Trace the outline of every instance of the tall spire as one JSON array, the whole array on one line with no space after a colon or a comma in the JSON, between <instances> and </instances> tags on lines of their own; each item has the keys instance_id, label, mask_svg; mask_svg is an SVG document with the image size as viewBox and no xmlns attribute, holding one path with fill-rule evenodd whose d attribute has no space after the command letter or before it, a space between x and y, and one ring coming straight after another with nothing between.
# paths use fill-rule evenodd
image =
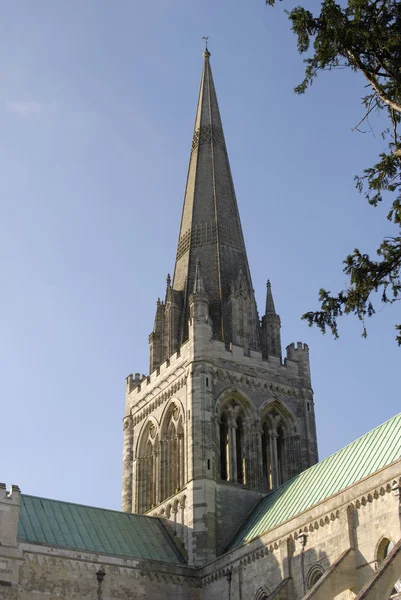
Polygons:
<instances>
[{"instance_id":1,"label":"tall spire","mask_svg":"<svg viewBox=\"0 0 401 600\"><path fill-rule=\"evenodd\" d=\"M183 293L184 323L188 315L188 300L194 285L197 258L201 263L205 287L210 303L210 312L216 337L227 342L234 341L230 302L233 286L241 274L256 322L256 308L247 257L222 125L210 63L210 53L207 47L203 53L204 63L196 115L181 222L172 288ZM257 347L257 323L251 336L251 347Z\"/></svg>"}]
</instances>

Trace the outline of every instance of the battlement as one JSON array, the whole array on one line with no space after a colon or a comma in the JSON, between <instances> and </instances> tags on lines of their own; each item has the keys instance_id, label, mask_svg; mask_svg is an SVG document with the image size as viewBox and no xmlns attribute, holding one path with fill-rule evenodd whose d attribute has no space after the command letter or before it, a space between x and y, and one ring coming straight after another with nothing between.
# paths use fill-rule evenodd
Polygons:
<instances>
[{"instance_id":1,"label":"battlement","mask_svg":"<svg viewBox=\"0 0 401 600\"><path fill-rule=\"evenodd\" d=\"M135 373L135 377L131 373L126 378L126 393L129 394L135 389L138 394L143 390L144 386L148 386L149 384L153 383L173 365L179 361L181 356L181 353L188 342L185 342L170 358L166 360L148 375Z\"/></svg>"},{"instance_id":2,"label":"battlement","mask_svg":"<svg viewBox=\"0 0 401 600\"><path fill-rule=\"evenodd\" d=\"M308 345L298 341L296 347L294 342L286 347L287 357L288 360L298 361L303 360L309 360L309 349Z\"/></svg>"},{"instance_id":3,"label":"battlement","mask_svg":"<svg viewBox=\"0 0 401 600\"><path fill-rule=\"evenodd\" d=\"M4 501L11 504L20 505L20 488L16 485L11 485L10 490L7 490L5 483L0 483L0 503Z\"/></svg>"}]
</instances>

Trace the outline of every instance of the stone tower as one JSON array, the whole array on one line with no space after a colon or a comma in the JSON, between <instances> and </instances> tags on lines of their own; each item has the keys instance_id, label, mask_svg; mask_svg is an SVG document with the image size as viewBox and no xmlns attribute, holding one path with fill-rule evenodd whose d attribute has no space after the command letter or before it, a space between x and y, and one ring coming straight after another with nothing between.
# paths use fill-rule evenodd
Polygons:
<instances>
[{"instance_id":1,"label":"stone tower","mask_svg":"<svg viewBox=\"0 0 401 600\"><path fill-rule=\"evenodd\" d=\"M239 525L260 498L318 460L313 395L311 386L308 347L300 342L287 347L286 358L282 361L280 318L276 312L270 282L267 286L265 315L259 320L218 104L210 64L210 53L206 48L189 165L173 280L168 276L164 302L158 300L153 330L149 337L150 353L150 372L148 376L128 375L126 382L122 510L164 517L187 553L189 564L201 566L221 553Z\"/></svg>"}]
</instances>

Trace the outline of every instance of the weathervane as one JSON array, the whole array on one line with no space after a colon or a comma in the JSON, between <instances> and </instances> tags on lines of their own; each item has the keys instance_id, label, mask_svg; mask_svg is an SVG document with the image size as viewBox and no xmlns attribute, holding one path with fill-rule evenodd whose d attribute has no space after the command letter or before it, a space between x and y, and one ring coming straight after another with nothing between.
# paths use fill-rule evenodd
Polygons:
<instances>
[{"instance_id":1,"label":"weathervane","mask_svg":"<svg viewBox=\"0 0 401 600\"><path fill-rule=\"evenodd\" d=\"M205 49L207 52L208 48L208 42L209 36L204 36L203 35L202 40L205 40Z\"/></svg>"}]
</instances>

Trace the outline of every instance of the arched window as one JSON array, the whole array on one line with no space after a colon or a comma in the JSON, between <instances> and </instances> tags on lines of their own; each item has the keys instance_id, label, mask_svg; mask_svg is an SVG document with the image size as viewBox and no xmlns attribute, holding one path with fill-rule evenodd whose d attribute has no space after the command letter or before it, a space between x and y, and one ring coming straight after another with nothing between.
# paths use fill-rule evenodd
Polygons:
<instances>
[{"instance_id":1,"label":"arched window","mask_svg":"<svg viewBox=\"0 0 401 600\"><path fill-rule=\"evenodd\" d=\"M310 589L314 586L324 573L324 569L319 565L314 565L310 570L308 573L307 578L307 588Z\"/></svg>"},{"instance_id":2,"label":"arched window","mask_svg":"<svg viewBox=\"0 0 401 600\"><path fill-rule=\"evenodd\" d=\"M229 471L228 465L229 459L229 434L228 421L226 413L223 413L221 417L220 424L220 475L221 479L226 480L228 479Z\"/></svg>"},{"instance_id":3,"label":"arched window","mask_svg":"<svg viewBox=\"0 0 401 600\"><path fill-rule=\"evenodd\" d=\"M255 600L268 600L270 593L269 589L265 586L262 586L257 592L255 596Z\"/></svg>"},{"instance_id":4,"label":"arched window","mask_svg":"<svg viewBox=\"0 0 401 600\"><path fill-rule=\"evenodd\" d=\"M244 425L242 416L240 415L237 419L235 434L236 438L236 457L237 465L236 463L237 475L237 482L241 483L245 483L244 470Z\"/></svg>"},{"instance_id":5,"label":"arched window","mask_svg":"<svg viewBox=\"0 0 401 600\"><path fill-rule=\"evenodd\" d=\"M173 403L167 412L162 425L161 454L160 485L160 502L173 495L183 488L185 484L184 441L183 419L178 405Z\"/></svg>"},{"instance_id":6,"label":"arched window","mask_svg":"<svg viewBox=\"0 0 401 600\"><path fill-rule=\"evenodd\" d=\"M149 421L144 430L138 447L136 480L137 494L137 509L139 513L144 513L150 510L157 502L157 482L158 458L158 439L156 426L153 422Z\"/></svg>"},{"instance_id":7,"label":"arched window","mask_svg":"<svg viewBox=\"0 0 401 600\"><path fill-rule=\"evenodd\" d=\"M391 551L394 547L393 542L387 538L383 538L380 543L378 548L377 555L377 561L378 565L385 560ZM393 589L391 593L390 598L398 598L401 591L401 578L396 581Z\"/></svg>"},{"instance_id":8,"label":"arched window","mask_svg":"<svg viewBox=\"0 0 401 600\"><path fill-rule=\"evenodd\" d=\"M220 476L222 480L248 485L260 488L260 445L257 435L259 428L252 406L239 392L232 391L222 404L218 403L218 412L216 416L216 436L219 436L219 446Z\"/></svg>"},{"instance_id":9,"label":"arched window","mask_svg":"<svg viewBox=\"0 0 401 600\"><path fill-rule=\"evenodd\" d=\"M273 400L266 408L262 416L261 447L262 453L261 457L264 487L270 491L284 484L292 475L295 470L297 473L297 463L294 459L297 455L295 441L290 439L291 433L296 432L292 417L279 402ZM292 450L291 458L289 458L289 454Z\"/></svg>"}]
</instances>

